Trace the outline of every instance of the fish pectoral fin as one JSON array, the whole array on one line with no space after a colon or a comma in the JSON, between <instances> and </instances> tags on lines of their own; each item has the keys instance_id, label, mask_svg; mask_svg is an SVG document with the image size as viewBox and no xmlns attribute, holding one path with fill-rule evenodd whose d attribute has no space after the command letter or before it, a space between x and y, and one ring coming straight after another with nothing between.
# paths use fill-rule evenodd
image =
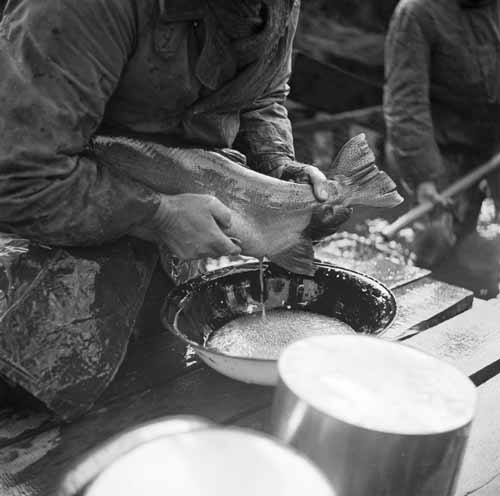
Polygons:
<instances>
[{"instance_id":1,"label":"fish pectoral fin","mask_svg":"<svg viewBox=\"0 0 500 496\"><path fill-rule=\"evenodd\" d=\"M284 251L269 257L272 262L293 273L304 275L314 275L315 271L313 263L314 257L314 252L311 237L302 236L299 241L299 242Z\"/></svg>"}]
</instances>

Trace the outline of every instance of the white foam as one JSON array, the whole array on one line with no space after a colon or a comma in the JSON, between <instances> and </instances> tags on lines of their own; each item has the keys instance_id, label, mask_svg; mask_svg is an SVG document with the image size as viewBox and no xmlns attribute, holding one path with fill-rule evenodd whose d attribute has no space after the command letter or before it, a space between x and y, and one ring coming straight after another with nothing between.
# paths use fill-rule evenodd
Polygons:
<instances>
[{"instance_id":1,"label":"white foam","mask_svg":"<svg viewBox=\"0 0 500 496\"><path fill-rule=\"evenodd\" d=\"M282 354L279 363L279 372L283 381L295 394L320 411L345 422L376 431L409 434L426 434L450 431L461 427L470 422L474 414L476 395L475 387L467 377L449 364L402 344L384 341L378 338L359 336L343 336L339 335L309 338L290 345Z\"/></svg>"}]
</instances>

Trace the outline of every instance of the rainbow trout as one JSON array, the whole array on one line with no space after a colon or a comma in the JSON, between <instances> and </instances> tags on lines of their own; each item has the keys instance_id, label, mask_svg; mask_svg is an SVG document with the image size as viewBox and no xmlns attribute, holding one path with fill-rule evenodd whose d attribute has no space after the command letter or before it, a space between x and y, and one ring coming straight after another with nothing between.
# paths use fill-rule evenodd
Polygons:
<instances>
[{"instance_id":1,"label":"rainbow trout","mask_svg":"<svg viewBox=\"0 0 500 496\"><path fill-rule=\"evenodd\" d=\"M231 229L225 233L238 241L244 255L259 258L265 257L286 269L296 273L312 275L314 254L311 237L309 232L313 222L321 222L322 203L317 201L309 184L299 184L285 181L258 173L248 168L244 156L233 150L209 150L193 148L174 148L155 143L120 137L96 137L91 146L91 152L100 162L119 171L161 193L172 195L185 193L214 195L232 210ZM402 201L393 181L375 165L375 158L362 133L351 139L342 149L326 174L328 178L329 198L326 203L345 206L362 205L381 207L394 207Z\"/></svg>"}]
</instances>

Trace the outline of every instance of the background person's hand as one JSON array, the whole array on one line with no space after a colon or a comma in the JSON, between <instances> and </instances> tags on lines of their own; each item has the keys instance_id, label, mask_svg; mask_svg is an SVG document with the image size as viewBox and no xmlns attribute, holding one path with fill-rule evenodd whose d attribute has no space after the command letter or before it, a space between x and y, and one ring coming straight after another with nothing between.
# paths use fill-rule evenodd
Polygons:
<instances>
[{"instance_id":1,"label":"background person's hand","mask_svg":"<svg viewBox=\"0 0 500 496\"><path fill-rule=\"evenodd\" d=\"M286 181L292 181L298 183L307 183L312 185L316 197L318 201L326 201L328 197L327 179L321 170L314 166L302 164L295 162L291 162L274 170L271 174L272 175Z\"/></svg>"},{"instance_id":2,"label":"background person's hand","mask_svg":"<svg viewBox=\"0 0 500 496\"><path fill-rule=\"evenodd\" d=\"M446 207L450 205L450 200L447 200L440 195L438 191L435 183L431 181L426 181L419 184L417 188L417 200L420 204L424 203L429 202Z\"/></svg>"},{"instance_id":3,"label":"background person's hand","mask_svg":"<svg viewBox=\"0 0 500 496\"><path fill-rule=\"evenodd\" d=\"M189 260L207 257L216 258L225 255L237 255L241 254L241 248L223 232L231 227L231 210L216 198L209 195L187 194L180 194L171 196L161 195L159 207L152 219L132 229L131 234L140 238L166 245L169 250L181 260Z\"/></svg>"}]
</instances>

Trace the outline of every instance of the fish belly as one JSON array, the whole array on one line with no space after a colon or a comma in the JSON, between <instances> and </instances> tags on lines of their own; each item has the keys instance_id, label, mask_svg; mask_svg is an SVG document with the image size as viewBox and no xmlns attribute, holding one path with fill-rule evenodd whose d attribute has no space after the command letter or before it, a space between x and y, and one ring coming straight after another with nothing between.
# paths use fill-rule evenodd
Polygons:
<instances>
[{"instance_id":1,"label":"fish belly","mask_svg":"<svg viewBox=\"0 0 500 496\"><path fill-rule=\"evenodd\" d=\"M187 193L213 195L233 211L232 226L226 233L235 239L241 247L243 254L259 258L265 256L271 257L275 254L284 251L297 242L310 221L314 204L311 200L310 188L269 177L255 172L218 153L199 149L178 149L150 143L138 142L124 138L101 138L97 142L93 149L98 159L132 178L161 193L170 195Z\"/></svg>"}]
</instances>

